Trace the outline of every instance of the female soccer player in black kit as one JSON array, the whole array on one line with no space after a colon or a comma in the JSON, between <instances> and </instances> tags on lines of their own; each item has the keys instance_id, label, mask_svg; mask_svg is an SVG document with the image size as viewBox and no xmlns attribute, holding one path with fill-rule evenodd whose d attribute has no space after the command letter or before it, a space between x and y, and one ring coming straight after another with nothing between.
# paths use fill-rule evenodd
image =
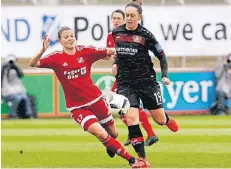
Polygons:
<instances>
[{"instance_id":1,"label":"female soccer player in black kit","mask_svg":"<svg viewBox=\"0 0 231 169\"><path fill-rule=\"evenodd\" d=\"M153 64L148 52L149 50L153 52L160 62L162 77L162 81L165 85L169 85L170 81L168 78L168 68L167 59L163 50L151 32L138 23L142 16L142 9L139 3L135 2L131 2L126 5L125 11L126 15L126 23L114 30L112 33L115 44L116 53L116 61L118 68L118 73L116 77L117 83L117 93L125 96L129 99L130 105L130 109L128 110L126 119L128 124L129 138L135 150L139 157L140 166L141 168L150 167L150 164L147 162L144 147L144 141L142 133L139 126L139 117L138 112L140 104L140 99L142 100L144 108L148 109L154 121L160 125L165 125L174 132L178 131L178 127L174 119L168 117L168 115L164 112L163 103L160 87L156 79L156 73L153 68Z\"/></svg>"}]
</instances>

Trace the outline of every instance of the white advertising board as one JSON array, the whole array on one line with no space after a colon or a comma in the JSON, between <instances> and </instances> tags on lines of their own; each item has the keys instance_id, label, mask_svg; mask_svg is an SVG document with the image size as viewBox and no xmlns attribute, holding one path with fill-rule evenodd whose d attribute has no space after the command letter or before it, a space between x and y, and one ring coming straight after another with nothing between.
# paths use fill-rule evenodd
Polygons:
<instances>
[{"instance_id":1,"label":"white advertising board","mask_svg":"<svg viewBox=\"0 0 231 169\"><path fill-rule=\"evenodd\" d=\"M58 44L57 33L58 29L62 26L69 26L74 30L79 44L84 45L93 45L99 47L105 47L107 34L111 31L110 14L116 9L124 9L124 6L80 6L34 7L29 6L21 7L12 7L2 6L1 27L1 58L13 52L19 57L30 57L40 50L42 38L44 34L48 34L51 39L51 47L48 52L60 47ZM168 56L213 56L224 55L231 52L231 6L194 6L154 7L143 6L144 26L154 34Z\"/></svg>"}]
</instances>

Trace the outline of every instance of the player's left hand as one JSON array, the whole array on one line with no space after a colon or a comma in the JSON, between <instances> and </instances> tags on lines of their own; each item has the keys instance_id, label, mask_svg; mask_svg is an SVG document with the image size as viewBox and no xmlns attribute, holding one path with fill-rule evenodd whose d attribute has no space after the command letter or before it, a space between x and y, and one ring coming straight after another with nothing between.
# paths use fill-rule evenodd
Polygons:
<instances>
[{"instance_id":1,"label":"player's left hand","mask_svg":"<svg viewBox=\"0 0 231 169\"><path fill-rule=\"evenodd\" d=\"M163 77L162 80L163 84L168 85L170 84L170 80L166 77Z\"/></svg>"},{"instance_id":2,"label":"player's left hand","mask_svg":"<svg viewBox=\"0 0 231 169\"><path fill-rule=\"evenodd\" d=\"M47 49L48 47L49 49L50 39L48 36L49 35L44 35L43 40L43 46L42 50L44 53Z\"/></svg>"}]
</instances>

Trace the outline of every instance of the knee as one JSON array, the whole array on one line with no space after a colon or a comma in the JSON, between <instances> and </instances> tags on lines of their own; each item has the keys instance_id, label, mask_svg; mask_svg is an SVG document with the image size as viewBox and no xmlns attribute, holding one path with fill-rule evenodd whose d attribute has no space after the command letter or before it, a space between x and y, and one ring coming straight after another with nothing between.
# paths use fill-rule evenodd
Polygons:
<instances>
[{"instance_id":1,"label":"knee","mask_svg":"<svg viewBox=\"0 0 231 169\"><path fill-rule=\"evenodd\" d=\"M150 114L151 114L153 119L157 124L161 125L165 125L167 120L165 113L163 108L159 108L161 109L151 110L149 110Z\"/></svg>"},{"instance_id":2,"label":"knee","mask_svg":"<svg viewBox=\"0 0 231 169\"><path fill-rule=\"evenodd\" d=\"M108 126L104 125L102 125L102 126L111 137L116 138L118 137L118 133L116 128L113 122L113 125Z\"/></svg>"},{"instance_id":3,"label":"knee","mask_svg":"<svg viewBox=\"0 0 231 169\"><path fill-rule=\"evenodd\" d=\"M106 140L108 137L108 135L106 131L102 130L98 130L95 134L96 137L102 142L106 141Z\"/></svg>"},{"instance_id":4,"label":"knee","mask_svg":"<svg viewBox=\"0 0 231 169\"><path fill-rule=\"evenodd\" d=\"M110 136L114 138L117 138L118 136L118 132L112 132L114 133L110 133Z\"/></svg>"},{"instance_id":5,"label":"knee","mask_svg":"<svg viewBox=\"0 0 231 169\"><path fill-rule=\"evenodd\" d=\"M161 125L165 125L166 123L166 117L164 116L159 116L154 119L157 124Z\"/></svg>"},{"instance_id":6,"label":"knee","mask_svg":"<svg viewBox=\"0 0 231 169\"><path fill-rule=\"evenodd\" d=\"M160 118L156 120L156 123L160 125L165 125L166 123L166 118L164 117L165 118Z\"/></svg>"}]
</instances>

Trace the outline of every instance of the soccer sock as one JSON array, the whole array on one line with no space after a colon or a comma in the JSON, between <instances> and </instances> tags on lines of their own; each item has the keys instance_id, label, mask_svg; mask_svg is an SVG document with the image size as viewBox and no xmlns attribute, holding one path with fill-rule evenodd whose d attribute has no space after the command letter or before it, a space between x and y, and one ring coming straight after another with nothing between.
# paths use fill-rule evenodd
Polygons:
<instances>
[{"instance_id":1,"label":"soccer sock","mask_svg":"<svg viewBox=\"0 0 231 169\"><path fill-rule=\"evenodd\" d=\"M144 158L146 157L145 153L144 144L144 139L142 133L140 129L139 124L138 125L128 126L129 135L129 139L130 139L132 145L139 157L143 157Z\"/></svg>"},{"instance_id":2,"label":"soccer sock","mask_svg":"<svg viewBox=\"0 0 231 169\"><path fill-rule=\"evenodd\" d=\"M144 110L142 109L144 108L139 108L139 116L141 124L146 132L148 136L148 137L155 136L155 134L150 123L149 122L148 117Z\"/></svg>"},{"instance_id":3,"label":"soccer sock","mask_svg":"<svg viewBox=\"0 0 231 169\"><path fill-rule=\"evenodd\" d=\"M166 125L168 123L169 119L169 117L165 111L166 121Z\"/></svg>"},{"instance_id":4,"label":"soccer sock","mask_svg":"<svg viewBox=\"0 0 231 169\"><path fill-rule=\"evenodd\" d=\"M127 126L127 122L125 114L121 111L118 113L120 115L120 119L123 121L126 126Z\"/></svg>"},{"instance_id":5,"label":"soccer sock","mask_svg":"<svg viewBox=\"0 0 231 169\"><path fill-rule=\"evenodd\" d=\"M130 161L132 157L133 158L122 146L119 142L110 136L108 134L108 139L107 137L106 141L102 142L105 147L111 151L115 153L125 159L129 161L129 159Z\"/></svg>"},{"instance_id":6,"label":"soccer sock","mask_svg":"<svg viewBox=\"0 0 231 169\"><path fill-rule=\"evenodd\" d=\"M124 123L127 127L127 123L125 115L121 115L123 116L120 116L120 118Z\"/></svg>"}]
</instances>

